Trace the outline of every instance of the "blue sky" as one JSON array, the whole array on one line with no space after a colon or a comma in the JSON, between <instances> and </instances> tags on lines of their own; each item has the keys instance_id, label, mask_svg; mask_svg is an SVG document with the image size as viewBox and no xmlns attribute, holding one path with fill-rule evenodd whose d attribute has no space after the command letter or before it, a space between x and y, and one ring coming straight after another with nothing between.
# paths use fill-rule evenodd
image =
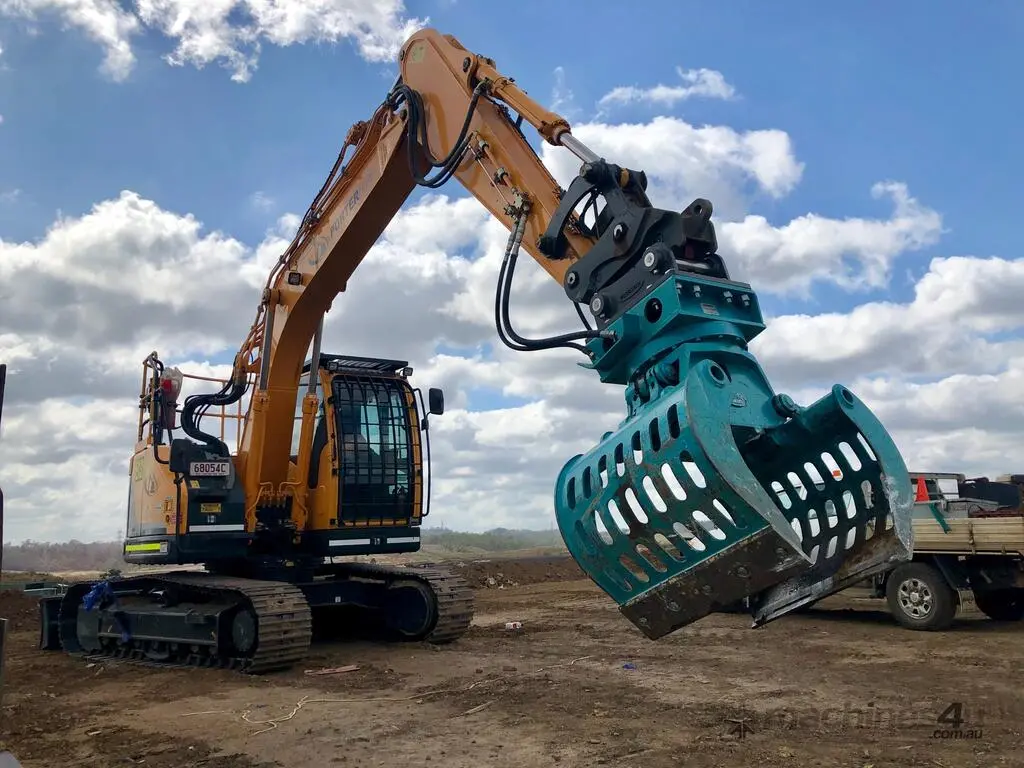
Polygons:
<instances>
[{"instance_id":1,"label":"blue sky","mask_svg":"<svg viewBox=\"0 0 1024 768\"><path fill-rule=\"evenodd\" d=\"M1016 220L1008 207L1024 176L1024 156L1018 136L1019 102L1015 74L1024 62L1024 5L1007 1L976 4L967 15L962 4L913 2L894 5L795 3L684 4L656 2L630 8L631 30L622 30L620 6L612 3L562 4L517 2L514 21L464 2L409 2L407 10L491 56L532 93L546 100L559 65L585 117L602 94L615 85L671 82L675 66L719 69L742 95L739 101L694 100L675 109L693 124L726 122L735 128L779 127L789 132L807 168L799 188L781 201L760 200L759 211L780 221L809 210L832 216L879 214L885 205L866 194L872 183L882 178L901 178L924 203L943 211L949 231L935 252L1012 252ZM127 82L113 84L97 72L101 49L81 33L62 33L57 21L45 16L38 35L26 36L22 21L0 20L3 70L0 74L0 187L22 189L20 200L0 208L0 232L9 240L37 238L59 209L70 215L86 211L92 203L128 187L248 240L258 239L276 211L304 209L331 162L349 123L369 115L390 83L381 73L389 67L362 61L345 40L335 45L264 46L257 70L249 83L234 83L216 63L202 69L168 66L159 58L171 45L153 32L136 40L137 66ZM279 204L270 212L249 206L249 195L266 189ZM651 110L635 106L615 117L648 119Z\"/></svg>"},{"instance_id":2,"label":"blue sky","mask_svg":"<svg viewBox=\"0 0 1024 768\"><path fill-rule=\"evenodd\" d=\"M1016 317L1016 266L984 259L1018 257L1017 206L1024 164L1019 137L1019 72L1024 64L1024 4L1002 0L966 6L920 0L893 5L822 3L643 4L518 2L513 6L449 0L341 0L274 0L273 9L394 9L456 36L467 48L491 57L539 102L551 105L557 87L573 96L560 110L578 126L596 120L599 99L617 86L680 85L677 69L716 69L736 91L736 99L690 98L671 104L629 103L614 108L609 123L636 123L638 137L658 115L738 132L773 129L785 132L804 171L793 189L775 199L752 183L742 192L748 213L763 215L776 230L810 212L835 221L857 216L887 227L894 213L891 199L872 197L872 185L889 179L903 184L922 207L941 213L942 236L929 246L884 254L892 278L883 287L852 291L825 275L803 299L755 287L769 316L781 316L761 357L796 383L876 376L860 386L897 426L913 463L938 471L1021 471L1002 465L1004 417L973 413L940 433L920 425L984 385L1006 394L1011 409L1024 343ZM222 63L170 65L164 59L179 42L144 24L129 39L135 62L126 78L112 78L102 70L105 49L95 35L113 26L66 24L55 5L132 22L136 7L125 0L0 0L0 258L25 258L0 281L17 286L19 269L33 274L94 267L112 280L122 271L111 252L124 249L123 273L177 259L202 275L201 248L185 234L168 245L152 232L171 232L187 214L255 249L284 213L303 213L331 166L349 125L372 115L398 71L393 62L368 61L350 40L278 46L265 39L248 82L236 82ZM361 312L375 312L373 281L393 292L389 300L424 314L416 329L395 329L380 354L403 354L465 398L470 412L501 407L526 409L507 423L514 433L547 408L562 408L558 429L572 430L566 397L593 397L559 383L547 364L502 361L504 373L428 360L432 353L453 352L452 337L493 349L498 339L473 320L427 332L450 321L436 307L462 290L493 296L493 275L478 285L469 270L449 261L450 283L406 261L404 269L428 287L408 296L364 262L365 288L345 294L339 328ZM450 428L473 445L477 488L492 487L491 496L441 479L442 504L500 510L513 505L471 500L498 498L507 484L539 488L532 509L546 528L548 481L566 457L553 437L539 475L523 469L519 480L489 479L508 456L482 446L501 444L472 413ZM187 334L223 333L218 363L230 358L255 308L246 281L221 286L213 275L184 301L196 318ZM44 309L34 335L20 318L0 310L0 356L41 362L80 354L81 341L44 328ZM158 205L129 226L114 217L109 240L77 229L60 242L43 240L59 216L76 217L127 189ZM124 297L96 293L83 277L73 292L82 318L95 317L98 329L117 327ZM807 271L829 258L829 242L819 252L791 232L765 256L775 274L797 250ZM894 315L875 305L876 329L846 339L839 321L823 316L885 301L901 304ZM8 471L36 518L60 519L57 499L36 494L32 469ZM926 279L950 310L931 314L908 304ZM125 487L117 471L108 478L110 520L117 524ZM617 394L609 401L594 395L584 420L622 408ZM109 440L103 472L125 460L128 443ZM91 419L87 397L70 390L53 408L77 408ZM437 448L467 477L468 447ZM147 350L170 343L169 327L132 341ZM96 338L95 359L119 371L115 351ZM941 350L906 357L910 344L926 334ZM90 488L96 477L67 464L68 484ZM848 234L836 237L864 258L874 246ZM529 322L531 298L513 296L513 316ZM211 10L199 0L167 0L161 8ZM111 377L111 397L130 404L136 394ZM4 412L7 432L42 427ZM932 258L963 255L973 258L936 270ZM966 372L996 377L981 384L962 378ZM443 193L464 197L462 188L450 181ZM38 9L32 22L16 9ZM153 310L140 298L137 312ZM1009 298L988 295L999 287Z\"/></svg>"}]
</instances>

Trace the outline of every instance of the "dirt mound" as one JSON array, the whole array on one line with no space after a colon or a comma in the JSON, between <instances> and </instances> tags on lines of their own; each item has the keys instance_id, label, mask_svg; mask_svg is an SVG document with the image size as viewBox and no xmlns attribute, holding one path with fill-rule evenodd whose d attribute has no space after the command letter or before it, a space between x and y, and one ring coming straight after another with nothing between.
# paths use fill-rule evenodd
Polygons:
<instances>
[{"instance_id":1,"label":"dirt mound","mask_svg":"<svg viewBox=\"0 0 1024 768\"><path fill-rule=\"evenodd\" d=\"M8 619L8 630L13 631L32 629L38 625L38 598L26 595L19 590L5 589L0 591L0 618Z\"/></svg>"},{"instance_id":2,"label":"dirt mound","mask_svg":"<svg viewBox=\"0 0 1024 768\"><path fill-rule=\"evenodd\" d=\"M576 580L586 578L586 575L569 556L552 556L527 559L506 560L502 559L480 560L456 564L458 571L473 587L489 589L505 588L539 583Z\"/></svg>"}]
</instances>

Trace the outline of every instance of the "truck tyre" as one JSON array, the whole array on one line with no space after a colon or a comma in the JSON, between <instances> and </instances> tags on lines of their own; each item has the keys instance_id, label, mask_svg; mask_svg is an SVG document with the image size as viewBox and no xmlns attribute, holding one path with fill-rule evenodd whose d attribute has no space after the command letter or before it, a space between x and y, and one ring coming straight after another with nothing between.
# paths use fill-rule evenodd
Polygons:
<instances>
[{"instance_id":1,"label":"truck tyre","mask_svg":"<svg viewBox=\"0 0 1024 768\"><path fill-rule=\"evenodd\" d=\"M1015 622L1024 619L1024 589L1014 588L982 591L974 591L977 607L991 619L997 621Z\"/></svg>"},{"instance_id":2,"label":"truck tyre","mask_svg":"<svg viewBox=\"0 0 1024 768\"><path fill-rule=\"evenodd\" d=\"M889 609L897 622L905 628L926 631L942 631L951 625L956 612L956 595L938 569L926 563L912 562L900 565L890 574L886 584L886 596Z\"/></svg>"}]
</instances>

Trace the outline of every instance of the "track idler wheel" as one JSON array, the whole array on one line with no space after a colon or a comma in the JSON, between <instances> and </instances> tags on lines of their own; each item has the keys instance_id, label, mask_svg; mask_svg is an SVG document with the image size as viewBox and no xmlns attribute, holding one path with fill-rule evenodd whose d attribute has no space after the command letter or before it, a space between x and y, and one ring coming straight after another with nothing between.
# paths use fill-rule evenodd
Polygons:
<instances>
[{"instance_id":1,"label":"track idler wheel","mask_svg":"<svg viewBox=\"0 0 1024 768\"><path fill-rule=\"evenodd\" d=\"M237 610L231 620L230 633L232 645L240 656L250 656L255 650L258 639L258 619L251 609L243 607Z\"/></svg>"},{"instance_id":2,"label":"track idler wheel","mask_svg":"<svg viewBox=\"0 0 1024 768\"><path fill-rule=\"evenodd\" d=\"M425 638L433 628L437 620L436 597L430 585L415 579L400 579L388 586L385 608L385 622L389 628L406 640L419 640Z\"/></svg>"},{"instance_id":3,"label":"track idler wheel","mask_svg":"<svg viewBox=\"0 0 1024 768\"><path fill-rule=\"evenodd\" d=\"M556 517L570 553L593 580L618 603L622 613L653 640L748 597L757 625L911 558L912 487L903 458L881 423L847 388L838 385L811 406L801 409L788 396L775 394L745 342L763 328L752 292L745 299L738 283L720 283L680 277L659 287L657 299L667 315L675 302L676 320L644 323L643 316L617 321L618 342L603 352L608 359L618 355L620 374L607 359L594 362L604 381L630 381L625 393L631 415L593 450L568 462L556 485ZM657 325L670 350L638 366L628 365L632 350L653 350L646 329ZM730 313L731 322L694 319L713 305L720 316ZM685 297L698 294L703 304L696 310Z\"/></svg>"}]
</instances>

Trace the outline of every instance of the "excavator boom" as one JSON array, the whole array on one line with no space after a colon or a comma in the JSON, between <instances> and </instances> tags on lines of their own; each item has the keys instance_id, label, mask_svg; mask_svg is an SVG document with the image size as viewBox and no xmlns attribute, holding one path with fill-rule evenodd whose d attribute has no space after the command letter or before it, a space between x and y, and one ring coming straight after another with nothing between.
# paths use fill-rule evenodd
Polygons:
<instances>
[{"instance_id":1,"label":"excavator boom","mask_svg":"<svg viewBox=\"0 0 1024 768\"><path fill-rule=\"evenodd\" d=\"M554 279L561 283L577 249L589 249L593 238L567 233L567 249L556 258L544 256L537 246L559 206L561 189L508 114L508 104L556 146L563 139L572 147L582 147L569 134L566 120L538 106L509 79L499 74L490 60L467 52L455 39L426 29L409 40L400 55L401 77L370 120L353 126L344 145L355 149L342 174L338 163L304 218L301 228L269 278L256 323L239 356L260 376L239 455L247 487L280 489L277 500L292 492L286 487L288 453L283 434L290 434L298 379L306 352L324 315L381 233L417 186L436 188L454 177L496 217L513 229L521 218L522 238L529 252ZM423 177L432 167L441 169L432 179Z\"/></svg>"}]
</instances>

